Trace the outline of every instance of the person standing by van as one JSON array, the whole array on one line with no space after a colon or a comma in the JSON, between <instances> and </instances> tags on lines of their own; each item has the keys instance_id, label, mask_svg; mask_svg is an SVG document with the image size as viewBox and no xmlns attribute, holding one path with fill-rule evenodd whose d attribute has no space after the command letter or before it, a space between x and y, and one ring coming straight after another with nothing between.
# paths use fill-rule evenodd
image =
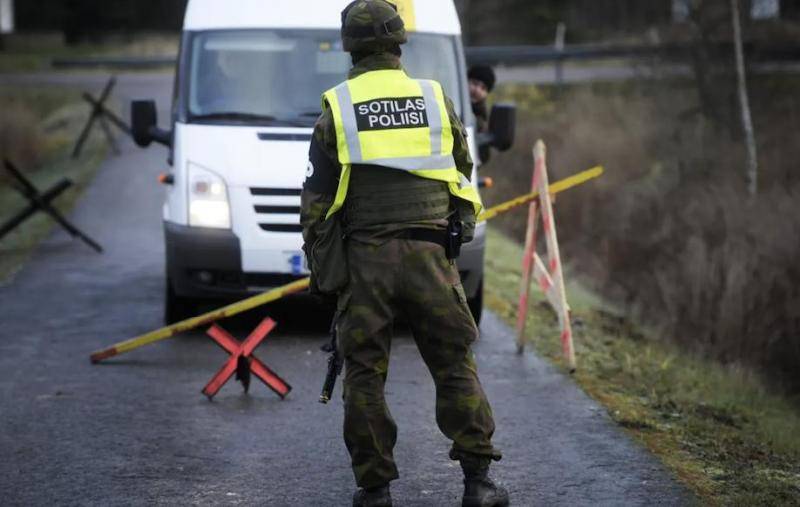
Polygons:
<instances>
[{"instance_id":1,"label":"person standing by van","mask_svg":"<svg viewBox=\"0 0 800 507\"><path fill-rule=\"evenodd\" d=\"M496 81L496 77L492 68L487 65L473 65L468 71L468 81L470 98L472 109L477 121L478 133L484 133L488 132L489 122L489 115L487 102L488 96L494 88Z\"/></svg>"},{"instance_id":2,"label":"person standing by van","mask_svg":"<svg viewBox=\"0 0 800 507\"><path fill-rule=\"evenodd\" d=\"M344 50L351 53L353 64L347 81L323 94L323 112L315 127L300 207L305 248L312 274L312 290L337 295L338 349L345 361L344 394L344 436L358 488L353 499L353 506L391 506L389 483L399 477L392 453L398 431L384 399L393 321L402 314L410 324L415 341L436 383L436 420L442 432L453 442L449 457L460 462L464 475L464 506L508 506L508 493L488 478L489 463L502 457L490 442L495 428L492 411L478 379L475 361L470 345L478 335L454 261L462 240L471 241L481 202L469 179L473 166L465 137L465 130L439 82L411 79L400 66L401 45L407 41L405 26L394 5L384 0L355 0L341 14Z\"/></svg>"},{"instance_id":3,"label":"person standing by van","mask_svg":"<svg viewBox=\"0 0 800 507\"><path fill-rule=\"evenodd\" d=\"M468 83L471 106L471 108L476 119L477 134L488 134L489 130L489 121L488 96L495 86L496 78L494 71L489 65L473 65L468 71ZM478 151L479 160L484 164L489 162L491 155L491 147L487 144L479 144Z\"/></svg>"}]
</instances>

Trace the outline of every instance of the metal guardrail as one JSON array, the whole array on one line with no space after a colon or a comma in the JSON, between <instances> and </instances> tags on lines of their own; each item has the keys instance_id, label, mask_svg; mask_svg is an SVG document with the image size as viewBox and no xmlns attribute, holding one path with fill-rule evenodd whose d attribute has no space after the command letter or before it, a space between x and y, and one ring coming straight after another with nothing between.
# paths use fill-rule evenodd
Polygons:
<instances>
[{"instance_id":1,"label":"metal guardrail","mask_svg":"<svg viewBox=\"0 0 800 507\"><path fill-rule=\"evenodd\" d=\"M691 58L696 48L687 44L651 45L571 45L559 50L552 46L499 46L469 47L465 48L466 59L472 64L502 64L513 65L558 62L569 60L593 60L613 58L649 58L656 57L671 60L683 60ZM800 46L786 46L782 47L749 45L745 49L749 59L756 61L800 61ZM713 52L720 55L733 55L733 44L720 44L712 48Z\"/></svg>"},{"instance_id":2,"label":"metal guardrail","mask_svg":"<svg viewBox=\"0 0 800 507\"><path fill-rule=\"evenodd\" d=\"M487 46L465 47L465 58L472 64L520 64L539 63L577 59L593 59L633 57L648 57L663 53L667 48L654 46L569 45L560 51L553 46Z\"/></svg>"},{"instance_id":3,"label":"metal guardrail","mask_svg":"<svg viewBox=\"0 0 800 507\"><path fill-rule=\"evenodd\" d=\"M471 64L495 64L518 65L553 62L561 62L567 60L592 60L614 58L644 58L655 57L678 60L690 58L693 48L689 45L618 45L589 44L585 45L569 45L560 50L552 46L474 46L465 48L466 59ZM58 58L51 61L51 65L56 69L73 68L112 68L126 70L131 70L174 66L177 56L137 57L110 57ZM749 45L744 48L749 58L758 61L800 61L800 45L779 47ZM720 44L713 49L720 54L733 54L733 46L729 44Z\"/></svg>"},{"instance_id":4,"label":"metal guardrail","mask_svg":"<svg viewBox=\"0 0 800 507\"><path fill-rule=\"evenodd\" d=\"M127 70L145 69L150 68L170 66L174 66L177 59L177 55L170 55L166 56L140 57L127 57L121 56L69 58L58 58L51 60L51 66L56 69L79 68L111 68Z\"/></svg>"}]
</instances>

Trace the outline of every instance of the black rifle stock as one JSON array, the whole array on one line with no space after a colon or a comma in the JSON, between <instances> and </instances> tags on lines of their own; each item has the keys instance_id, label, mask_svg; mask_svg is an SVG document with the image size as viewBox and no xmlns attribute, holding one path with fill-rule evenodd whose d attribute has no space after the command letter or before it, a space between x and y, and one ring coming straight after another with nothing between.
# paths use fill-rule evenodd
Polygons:
<instances>
[{"instance_id":1,"label":"black rifle stock","mask_svg":"<svg viewBox=\"0 0 800 507\"><path fill-rule=\"evenodd\" d=\"M338 311L333 320L330 331L331 337L331 341L322 349L332 354L328 359L327 373L319 400L320 403L326 404L331 400L337 377L339 376L343 367L343 361L339 352L336 325L339 317Z\"/></svg>"}]
</instances>

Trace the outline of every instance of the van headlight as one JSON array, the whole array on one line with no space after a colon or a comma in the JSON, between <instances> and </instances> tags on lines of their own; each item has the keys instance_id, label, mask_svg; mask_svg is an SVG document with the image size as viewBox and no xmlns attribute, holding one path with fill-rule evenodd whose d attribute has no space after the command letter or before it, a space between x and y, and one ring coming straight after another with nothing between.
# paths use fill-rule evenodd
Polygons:
<instances>
[{"instance_id":1,"label":"van headlight","mask_svg":"<svg viewBox=\"0 0 800 507\"><path fill-rule=\"evenodd\" d=\"M189 194L189 225L193 227L201 227L223 229L231 229L230 209L226 185L223 179L211 171L190 162L188 166Z\"/></svg>"}]
</instances>

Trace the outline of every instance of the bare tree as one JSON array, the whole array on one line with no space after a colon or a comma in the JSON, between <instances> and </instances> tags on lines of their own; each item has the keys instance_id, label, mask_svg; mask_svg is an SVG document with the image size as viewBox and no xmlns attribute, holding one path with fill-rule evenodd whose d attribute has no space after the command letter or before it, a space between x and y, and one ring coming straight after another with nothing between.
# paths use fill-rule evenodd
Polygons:
<instances>
[{"instance_id":1,"label":"bare tree","mask_svg":"<svg viewBox=\"0 0 800 507\"><path fill-rule=\"evenodd\" d=\"M747 154L747 163L746 176L748 191L752 197L757 193L758 185L758 171L757 150L747 88L740 11L738 0L730 0L731 4L735 51L736 55L737 78L739 101L743 129Z\"/></svg>"}]
</instances>

